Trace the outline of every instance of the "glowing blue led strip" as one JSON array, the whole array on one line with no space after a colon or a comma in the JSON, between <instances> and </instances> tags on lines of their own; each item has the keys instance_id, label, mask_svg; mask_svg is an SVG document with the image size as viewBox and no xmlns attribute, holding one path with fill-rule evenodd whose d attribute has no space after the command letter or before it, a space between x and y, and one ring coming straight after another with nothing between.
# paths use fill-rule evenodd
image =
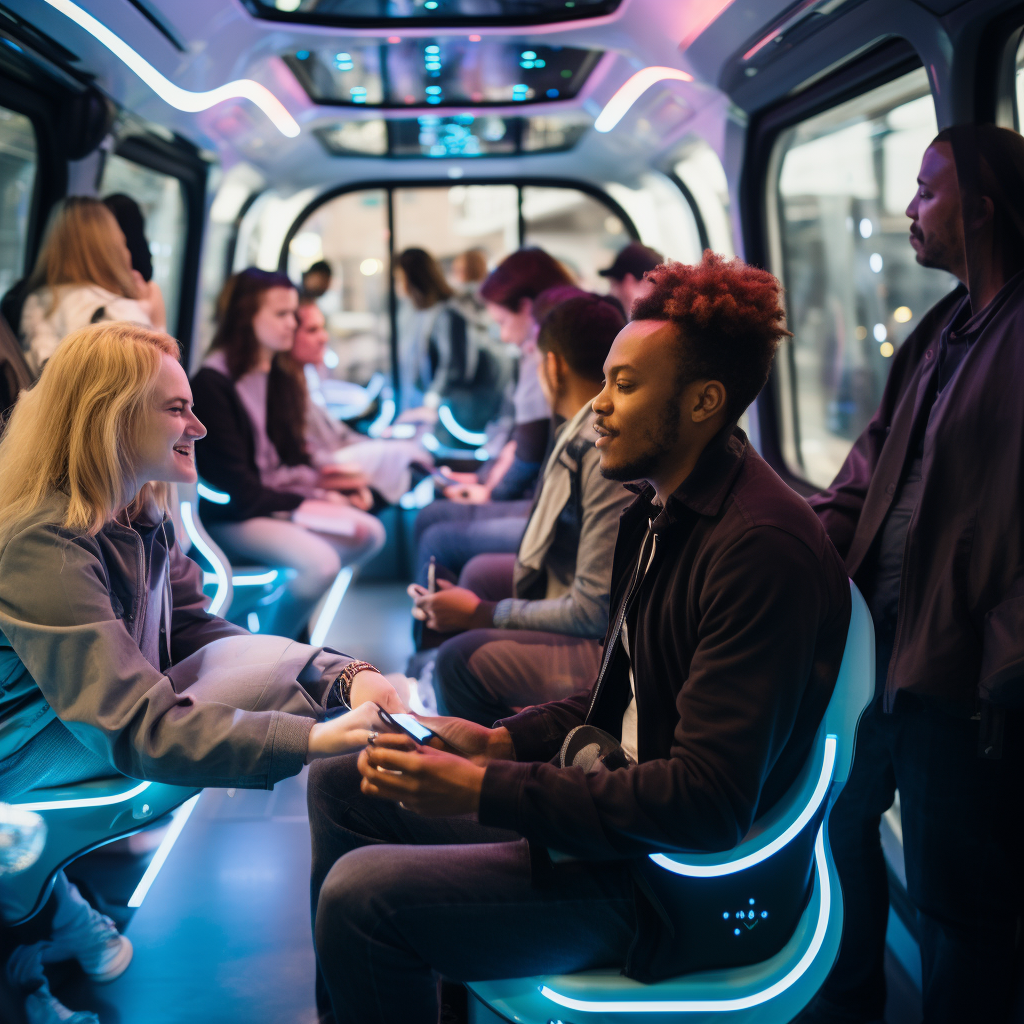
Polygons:
<instances>
[{"instance_id":1,"label":"glowing blue led strip","mask_svg":"<svg viewBox=\"0 0 1024 1024\"><path fill-rule=\"evenodd\" d=\"M260 108L283 135L292 139L300 134L300 126L275 95L263 85L248 79L235 80L215 89L202 92L194 92L181 88L169 80L111 30L71 0L44 0L48 4L68 17L96 39L116 56L162 99L175 108L187 112L200 112L208 109L221 101L234 98L247 99Z\"/></svg>"},{"instance_id":2,"label":"glowing blue led strip","mask_svg":"<svg viewBox=\"0 0 1024 1024\"><path fill-rule=\"evenodd\" d=\"M837 736L830 734L826 736L822 767L816 787L804 809L785 831L761 849L739 859L720 864L711 865L689 864L668 857L663 854L652 854L650 859L663 868L674 873L691 877L719 877L748 869L772 856L799 834L817 812L828 791L835 765L837 750Z\"/></svg>"},{"instance_id":3,"label":"glowing blue led strip","mask_svg":"<svg viewBox=\"0 0 1024 1024\"><path fill-rule=\"evenodd\" d=\"M438 409L438 416L442 424L453 437L465 443L479 446L485 444L488 438L486 433L471 431L459 424L451 410L447 405L441 405Z\"/></svg>"},{"instance_id":4,"label":"glowing blue led strip","mask_svg":"<svg viewBox=\"0 0 1024 1024\"><path fill-rule=\"evenodd\" d=\"M206 542L200 533L193 517L191 501L180 501L181 516L186 532L193 543L212 566L217 583L217 589L208 610L210 614L217 615L227 600L229 589L228 575L224 564Z\"/></svg>"},{"instance_id":5,"label":"glowing blue led strip","mask_svg":"<svg viewBox=\"0 0 1024 1024\"><path fill-rule=\"evenodd\" d=\"M693 76L678 69L660 66L650 66L636 73L623 84L610 99L594 123L595 130L603 133L611 131L645 91L660 81L673 80L692 82Z\"/></svg>"},{"instance_id":6,"label":"glowing blue led strip","mask_svg":"<svg viewBox=\"0 0 1024 1024\"><path fill-rule=\"evenodd\" d=\"M128 801L146 790L153 783L145 781L124 792L100 797L88 797L28 803L16 803L17 808L28 811L44 811L109 806Z\"/></svg>"},{"instance_id":7,"label":"glowing blue led strip","mask_svg":"<svg viewBox=\"0 0 1024 1024\"><path fill-rule=\"evenodd\" d=\"M349 567L345 567L339 573L331 587L324 605L310 636L310 645L319 647L323 645L327 632L335 617L342 601L353 578L353 570Z\"/></svg>"},{"instance_id":8,"label":"glowing blue led strip","mask_svg":"<svg viewBox=\"0 0 1024 1024\"><path fill-rule=\"evenodd\" d=\"M831 908L831 894L829 873L824 848L823 825L818 831L814 849L820 896L818 919L809 945L797 964L783 977L763 990L739 998L688 1000L583 1000L564 995L545 985L540 987L540 993L553 1002L565 1007L583 1012L636 1013L731 1012L747 1009L763 1004L777 997L794 985L809 969L819 952L826 936Z\"/></svg>"},{"instance_id":9,"label":"glowing blue led strip","mask_svg":"<svg viewBox=\"0 0 1024 1024\"><path fill-rule=\"evenodd\" d=\"M230 503L230 495L222 492L217 491L202 482L198 482L197 488L199 496L214 503L225 505Z\"/></svg>"},{"instance_id":10,"label":"glowing blue led strip","mask_svg":"<svg viewBox=\"0 0 1024 1024\"><path fill-rule=\"evenodd\" d=\"M393 399L387 398L382 401L380 411L378 417L368 426L367 431L368 435L373 438L380 437L384 430L390 425L396 414L397 410L396 404Z\"/></svg>"},{"instance_id":11,"label":"glowing blue led strip","mask_svg":"<svg viewBox=\"0 0 1024 1024\"><path fill-rule=\"evenodd\" d=\"M197 793L178 808L173 814L172 821L166 833L147 869L129 900L127 906L134 909L140 906L161 869L201 794Z\"/></svg>"}]
</instances>

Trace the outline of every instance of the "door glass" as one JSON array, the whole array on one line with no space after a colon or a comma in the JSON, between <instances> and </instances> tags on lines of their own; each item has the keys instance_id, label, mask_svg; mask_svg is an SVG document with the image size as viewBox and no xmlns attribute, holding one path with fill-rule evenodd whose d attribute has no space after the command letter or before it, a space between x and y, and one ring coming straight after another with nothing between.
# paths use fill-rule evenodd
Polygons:
<instances>
[{"instance_id":1,"label":"door glass","mask_svg":"<svg viewBox=\"0 0 1024 1024\"><path fill-rule=\"evenodd\" d=\"M348 394L344 383L366 387L373 379L375 387L390 375L390 345L387 192L379 188L343 194L318 207L301 226L289 245L288 274L296 283L311 265L324 259L331 267L331 285L318 302L326 318L330 337L330 347L325 359L323 393L330 406L353 407L360 405L357 393Z\"/></svg>"},{"instance_id":2,"label":"door glass","mask_svg":"<svg viewBox=\"0 0 1024 1024\"><path fill-rule=\"evenodd\" d=\"M0 296L26 272L24 265L28 240L28 226L37 160L35 134L30 119L20 114L0 108ZM16 331L19 325L11 325Z\"/></svg>"},{"instance_id":3,"label":"door glass","mask_svg":"<svg viewBox=\"0 0 1024 1024\"><path fill-rule=\"evenodd\" d=\"M778 140L774 154L776 230L773 262L785 285L789 328L795 335L779 351L784 449L793 470L819 486L828 485L878 405L895 352L923 314L957 283L950 274L918 265L908 240L909 221L903 212L914 194L921 156L938 129L926 74L921 68L790 128Z\"/></svg>"},{"instance_id":4,"label":"door glass","mask_svg":"<svg viewBox=\"0 0 1024 1024\"><path fill-rule=\"evenodd\" d=\"M580 287L597 292L607 292L607 283L597 272L611 265L617 252L632 240L623 222L602 202L573 188L561 187L524 186L522 192L522 212L525 228L524 246L540 246L564 264L577 279Z\"/></svg>"},{"instance_id":5,"label":"door glass","mask_svg":"<svg viewBox=\"0 0 1024 1024\"><path fill-rule=\"evenodd\" d=\"M135 200L142 210L153 266L153 277L163 293L167 315L167 330L172 336L177 334L182 269L187 232L185 203L181 183L178 178L149 168L111 153L106 159L100 189L100 196L122 193Z\"/></svg>"}]
</instances>

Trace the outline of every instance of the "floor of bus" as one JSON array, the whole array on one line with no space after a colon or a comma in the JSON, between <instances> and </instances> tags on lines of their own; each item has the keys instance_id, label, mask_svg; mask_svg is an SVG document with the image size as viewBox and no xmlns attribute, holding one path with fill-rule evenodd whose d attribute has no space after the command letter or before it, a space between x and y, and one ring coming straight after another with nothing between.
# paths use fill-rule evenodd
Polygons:
<instances>
[{"instance_id":1,"label":"floor of bus","mask_svg":"<svg viewBox=\"0 0 1024 1024\"><path fill-rule=\"evenodd\" d=\"M257 1024L315 1024L308 896L309 845L303 773L269 791L204 791L139 910L132 912L126 906L149 858L101 851L80 860L69 871L88 895L117 921L136 947L130 970L112 984L93 987L75 967L57 964L51 975L55 992L70 1008L94 1010L103 1024L180 1024L185 1021ZM411 648L405 584L358 581L346 596L326 643L377 665L385 672L402 670ZM921 1020L920 993L897 960L886 954L890 996L885 1019L893 1024L916 1024Z\"/></svg>"}]
</instances>

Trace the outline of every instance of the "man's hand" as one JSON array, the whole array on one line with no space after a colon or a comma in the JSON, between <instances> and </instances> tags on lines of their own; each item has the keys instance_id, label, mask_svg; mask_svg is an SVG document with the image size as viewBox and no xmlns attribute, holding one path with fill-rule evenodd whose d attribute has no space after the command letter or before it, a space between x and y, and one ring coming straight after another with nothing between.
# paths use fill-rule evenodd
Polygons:
<instances>
[{"instance_id":1,"label":"man's hand","mask_svg":"<svg viewBox=\"0 0 1024 1024\"><path fill-rule=\"evenodd\" d=\"M483 504L491 500L491 489L486 485L474 482L475 483L460 483L454 484L444 489L444 496L455 503L476 504Z\"/></svg>"},{"instance_id":2,"label":"man's hand","mask_svg":"<svg viewBox=\"0 0 1024 1024\"><path fill-rule=\"evenodd\" d=\"M494 603L483 601L469 589L455 586L446 580L438 579L437 583L438 589L434 594L424 593L414 598L414 607L421 614L414 616L422 619L429 628L442 633L460 632L468 629L493 627L493 617Z\"/></svg>"},{"instance_id":3,"label":"man's hand","mask_svg":"<svg viewBox=\"0 0 1024 1024\"><path fill-rule=\"evenodd\" d=\"M361 791L370 796L399 802L407 809L425 816L446 816L478 812L485 768L466 759L426 746L418 746L405 735L382 734L359 755L358 767L362 776Z\"/></svg>"},{"instance_id":4,"label":"man's hand","mask_svg":"<svg viewBox=\"0 0 1024 1024\"><path fill-rule=\"evenodd\" d=\"M373 703L364 703L361 707L326 721L315 723L309 734L306 760L307 764L316 759L336 756L354 751L365 746L368 741L371 731L378 731L383 728L378 712L377 706Z\"/></svg>"},{"instance_id":5,"label":"man's hand","mask_svg":"<svg viewBox=\"0 0 1024 1024\"><path fill-rule=\"evenodd\" d=\"M515 756L510 734L505 727L488 728L467 720L453 717L429 716L416 715L417 719L433 731L437 736L429 741L432 747L454 753L464 752L475 764L485 765L492 760L514 760ZM451 745L445 744L446 739Z\"/></svg>"}]
</instances>

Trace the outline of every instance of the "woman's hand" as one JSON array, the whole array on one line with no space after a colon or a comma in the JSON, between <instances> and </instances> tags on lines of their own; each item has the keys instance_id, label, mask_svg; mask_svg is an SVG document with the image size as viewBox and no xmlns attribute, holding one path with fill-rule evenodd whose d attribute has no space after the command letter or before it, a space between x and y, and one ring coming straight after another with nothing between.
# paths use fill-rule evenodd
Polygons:
<instances>
[{"instance_id":1,"label":"woman's hand","mask_svg":"<svg viewBox=\"0 0 1024 1024\"><path fill-rule=\"evenodd\" d=\"M372 731L378 731L383 727L376 704L368 702L355 709L337 717L314 724L309 735L306 760L307 764L316 759L336 756L354 751L366 745Z\"/></svg>"},{"instance_id":2,"label":"woman's hand","mask_svg":"<svg viewBox=\"0 0 1024 1024\"><path fill-rule=\"evenodd\" d=\"M404 703L392 684L379 672L364 670L355 675L349 694L349 703L354 709L371 701L390 713L406 713L410 710Z\"/></svg>"},{"instance_id":3,"label":"woman's hand","mask_svg":"<svg viewBox=\"0 0 1024 1024\"><path fill-rule=\"evenodd\" d=\"M319 486L344 492L355 491L369 486L369 480L362 467L355 463L330 463L320 468Z\"/></svg>"},{"instance_id":4,"label":"woman's hand","mask_svg":"<svg viewBox=\"0 0 1024 1024\"><path fill-rule=\"evenodd\" d=\"M382 734L359 755L358 767L362 776L361 791L366 795L399 802L407 809L425 816L445 816L478 812L485 768L464 758L427 746L419 746L402 734Z\"/></svg>"},{"instance_id":5,"label":"woman's hand","mask_svg":"<svg viewBox=\"0 0 1024 1024\"><path fill-rule=\"evenodd\" d=\"M483 765L494 760L514 760L515 756L510 734L505 727L488 728L467 720L451 717L417 715L416 718L436 734L429 742L432 747L452 753L461 753L477 764Z\"/></svg>"}]
</instances>

